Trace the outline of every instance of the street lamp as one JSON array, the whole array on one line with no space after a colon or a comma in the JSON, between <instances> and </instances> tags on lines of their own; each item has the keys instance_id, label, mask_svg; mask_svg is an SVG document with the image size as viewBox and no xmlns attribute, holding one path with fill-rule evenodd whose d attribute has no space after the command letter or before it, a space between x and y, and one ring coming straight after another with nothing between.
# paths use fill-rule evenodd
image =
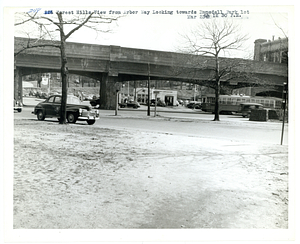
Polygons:
<instances>
[{"instance_id":1,"label":"street lamp","mask_svg":"<svg viewBox=\"0 0 300 244\"><path fill-rule=\"evenodd\" d=\"M281 142L281 146L283 142L284 127L285 119L286 108L288 99L288 84L289 83L285 82L283 84L283 95L282 99L283 98L282 102L283 110L283 120L282 127Z\"/></svg>"}]
</instances>

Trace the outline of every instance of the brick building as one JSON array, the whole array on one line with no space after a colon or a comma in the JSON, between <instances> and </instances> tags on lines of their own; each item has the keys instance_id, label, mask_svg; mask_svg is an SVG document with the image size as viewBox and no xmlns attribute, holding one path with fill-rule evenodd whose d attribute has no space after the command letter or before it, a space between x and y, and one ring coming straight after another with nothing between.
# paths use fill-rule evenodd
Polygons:
<instances>
[{"instance_id":1,"label":"brick building","mask_svg":"<svg viewBox=\"0 0 300 244\"><path fill-rule=\"evenodd\" d=\"M259 39L255 40L254 45L254 60L259 61L269 62L282 63L288 64L288 38L279 38L275 40L273 35L273 40ZM263 96L282 97L282 92L272 89L266 91L266 87L246 87L233 90L232 94L242 94L252 96L258 95Z\"/></svg>"},{"instance_id":2,"label":"brick building","mask_svg":"<svg viewBox=\"0 0 300 244\"><path fill-rule=\"evenodd\" d=\"M254 45L254 60L258 61L262 61L280 63L288 63L288 38L279 38L275 40L273 35L273 39L272 41L264 39L259 39L255 40Z\"/></svg>"}]
</instances>

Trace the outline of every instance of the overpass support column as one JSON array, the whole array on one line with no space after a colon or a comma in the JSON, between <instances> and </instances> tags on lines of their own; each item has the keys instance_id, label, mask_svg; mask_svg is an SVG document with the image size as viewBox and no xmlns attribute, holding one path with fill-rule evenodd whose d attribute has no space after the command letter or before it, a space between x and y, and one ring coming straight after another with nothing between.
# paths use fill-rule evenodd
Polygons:
<instances>
[{"instance_id":1,"label":"overpass support column","mask_svg":"<svg viewBox=\"0 0 300 244\"><path fill-rule=\"evenodd\" d=\"M23 103L22 80L22 72L21 68L17 67L15 67L14 72L14 99L16 99L22 102Z\"/></svg>"},{"instance_id":2,"label":"overpass support column","mask_svg":"<svg viewBox=\"0 0 300 244\"><path fill-rule=\"evenodd\" d=\"M117 76L109 76L109 73L103 73L100 86L100 108L109 110L112 109L112 110L116 108L116 97L118 86L117 82L119 82L119 77Z\"/></svg>"}]
</instances>

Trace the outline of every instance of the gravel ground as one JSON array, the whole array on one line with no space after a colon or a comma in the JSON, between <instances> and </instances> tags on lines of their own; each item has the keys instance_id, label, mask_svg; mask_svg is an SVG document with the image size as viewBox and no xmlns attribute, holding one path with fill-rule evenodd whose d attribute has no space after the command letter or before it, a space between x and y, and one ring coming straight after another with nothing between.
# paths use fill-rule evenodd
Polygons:
<instances>
[{"instance_id":1,"label":"gravel ground","mask_svg":"<svg viewBox=\"0 0 300 244\"><path fill-rule=\"evenodd\" d=\"M221 140L146 132L122 131L75 124L61 125L51 122L40 122L28 120L15 120L14 137L13 228L18 229L156 229L189 228L284 229L288 228L288 151L286 146L251 144L245 144L235 141Z\"/></svg>"}]
</instances>

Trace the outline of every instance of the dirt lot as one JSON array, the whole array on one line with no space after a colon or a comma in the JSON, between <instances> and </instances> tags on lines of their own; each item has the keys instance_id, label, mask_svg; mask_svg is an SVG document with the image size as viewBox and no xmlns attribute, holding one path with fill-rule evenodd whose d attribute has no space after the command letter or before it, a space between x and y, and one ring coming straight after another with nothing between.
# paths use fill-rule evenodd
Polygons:
<instances>
[{"instance_id":1,"label":"dirt lot","mask_svg":"<svg viewBox=\"0 0 300 244\"><path fill-rule=\"evenodd\" d=\"M18 229L83 229L190 228L230 228L265 229L288 228L288 146L272 145L246 144L236 141L211 139L159 133L123 131L76 124L61 125L49 121L40 122L28 120L15 120L14 137L14 206L13 228Z\"/></svg>"}]
</instances>

